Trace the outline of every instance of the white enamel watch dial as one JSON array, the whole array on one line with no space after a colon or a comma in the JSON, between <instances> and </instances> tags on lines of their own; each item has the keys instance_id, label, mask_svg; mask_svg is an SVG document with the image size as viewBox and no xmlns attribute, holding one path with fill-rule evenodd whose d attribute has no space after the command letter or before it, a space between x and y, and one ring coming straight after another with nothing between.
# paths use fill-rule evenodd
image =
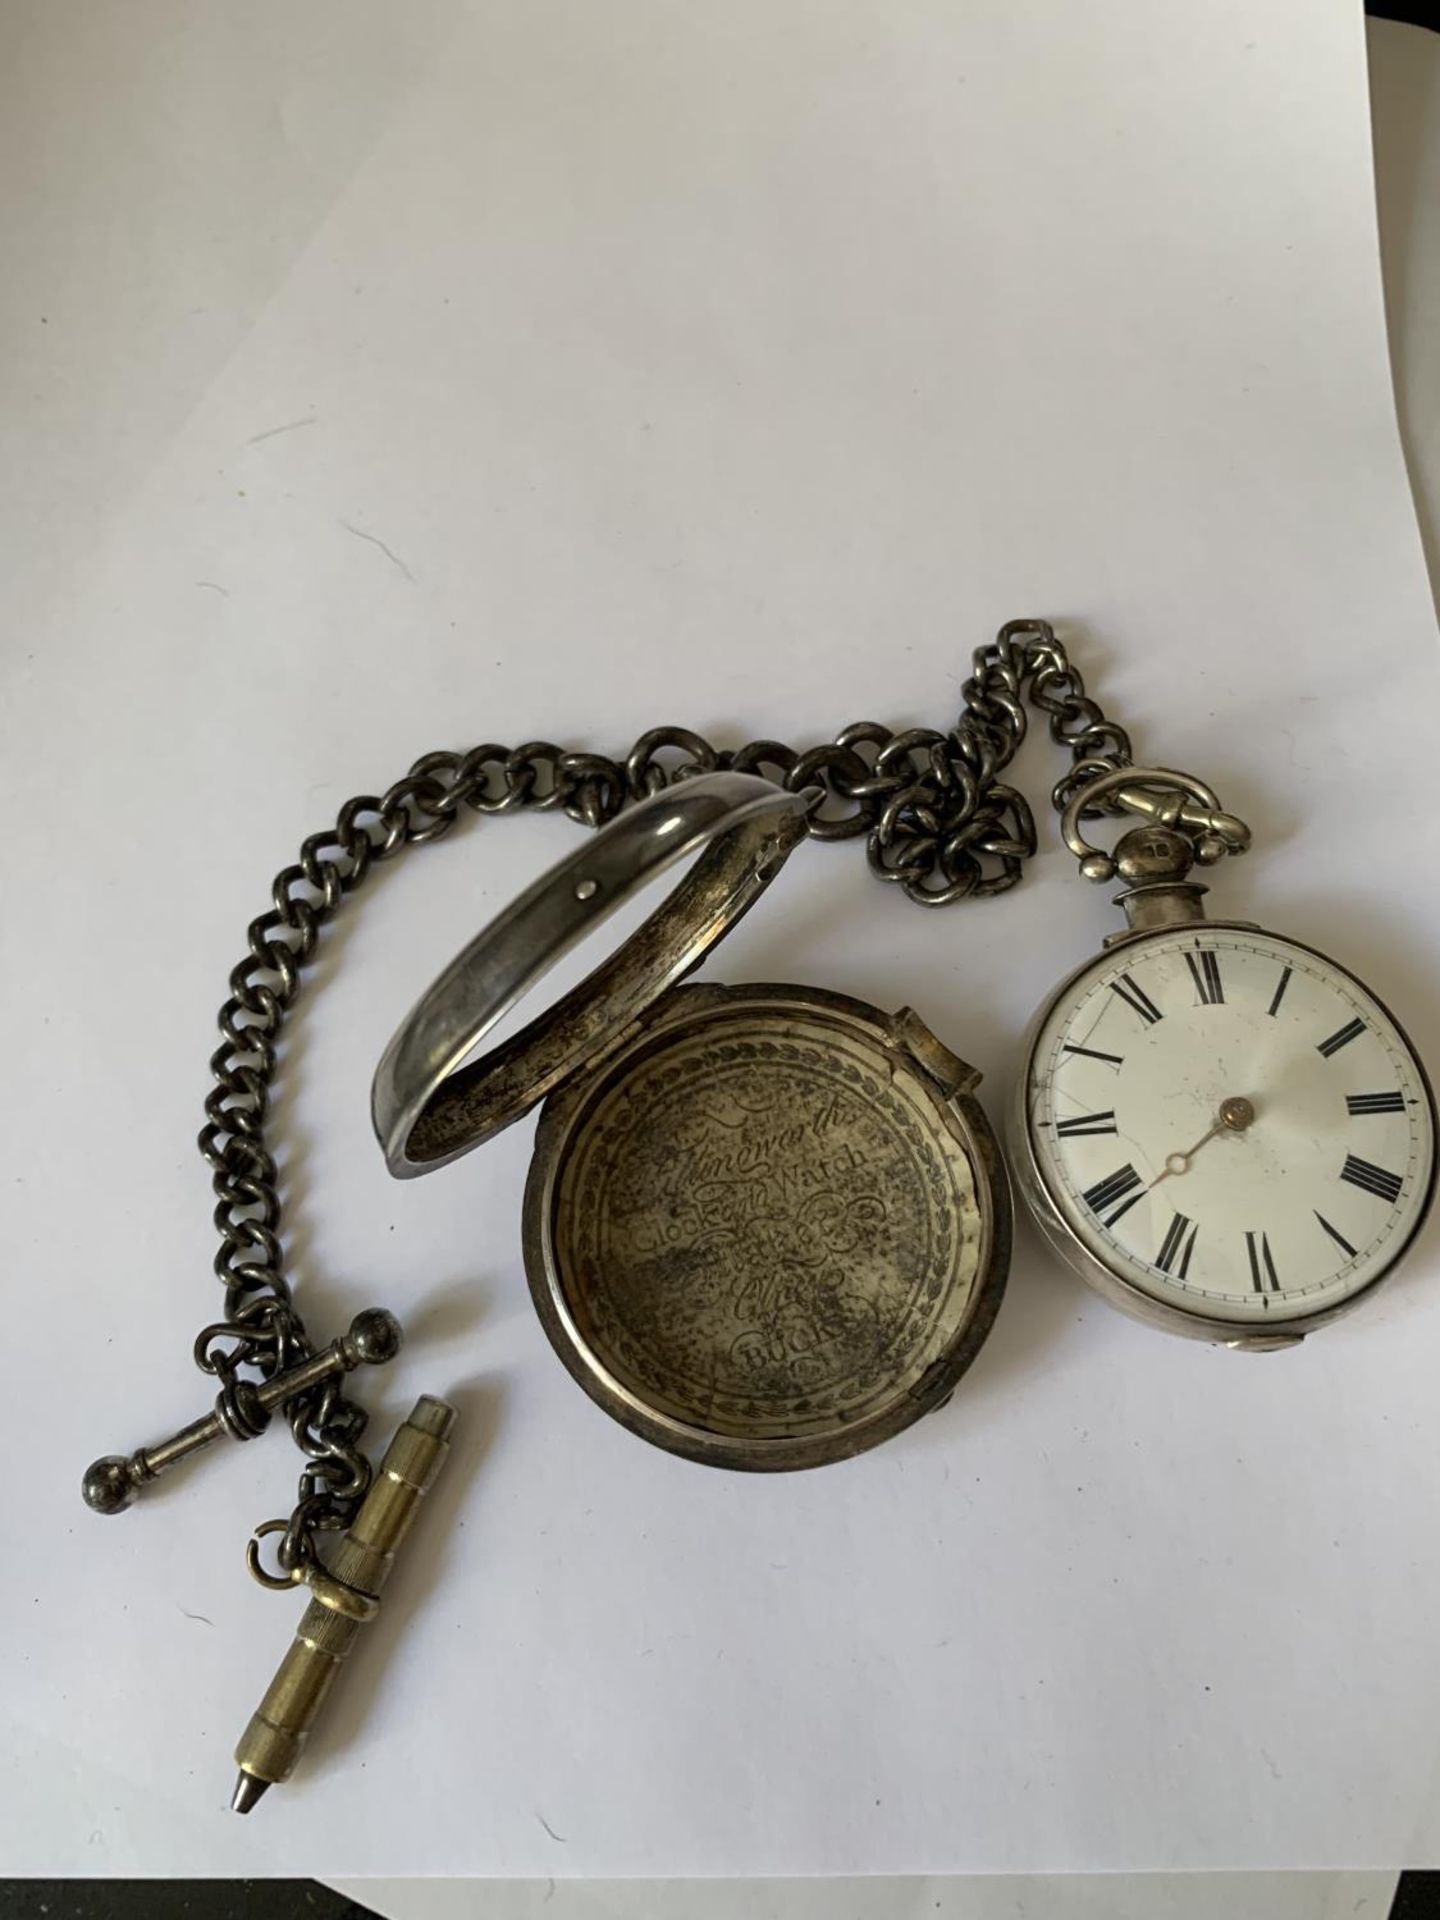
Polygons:
<instances>
[{"instance_id":1,"label":"white enamel watch dial","mask_svg":"<svg viewBox=\"0 0 1440 1920\"><path fill-rule=\"evenodd\" d=\"M1026 1168L1052 1236L1081 1270L1139 1313L1218 1338L1305 1332L1307 1322L1342 1311L1392 1267L1419 1230L1435 1180L1435 1110L1423 1069L1395 1019L1359 981L1320 953L1263 931L1198 921L1123 940L1063 986L1042 1018L1023 1086Z\"/></svg>"}]
</instances>

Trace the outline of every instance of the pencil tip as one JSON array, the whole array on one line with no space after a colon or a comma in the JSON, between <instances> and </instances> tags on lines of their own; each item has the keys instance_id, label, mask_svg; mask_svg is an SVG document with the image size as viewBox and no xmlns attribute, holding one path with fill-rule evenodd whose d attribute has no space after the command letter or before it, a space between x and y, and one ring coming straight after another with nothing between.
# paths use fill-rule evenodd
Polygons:
<instances>
[{"instance_id":1,"label":"pencil tip","mask_svg":"<svg viewBox=\"0 0 1440 1920\"><path fill-rule=\"evenodd\" d=\"M244 1815L252 1810L267 1790L270 1783L243 1769L238 1776L231 1804L233 1811Z\"/></svg>"}]
</instances>

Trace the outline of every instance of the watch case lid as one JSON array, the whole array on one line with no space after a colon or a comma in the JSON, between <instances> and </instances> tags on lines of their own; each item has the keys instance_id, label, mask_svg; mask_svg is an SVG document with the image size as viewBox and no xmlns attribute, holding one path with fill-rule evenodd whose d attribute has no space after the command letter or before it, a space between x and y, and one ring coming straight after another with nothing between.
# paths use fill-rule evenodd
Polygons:
<instances>
[{"instance_id":1,"label":"watch case lid","mask_svg":"<svg viewBox=\"0 0 1440 1920\"><path fill-rule=\"evenodd\" d=\"M534 882L456 956L415 1004L384 1052L372 1085L372 1120L392 1176L412 1178L447 1164L520 1119L557 1086L622 1040L647 1008L697 966L763 893L805 833L816 790L793 793L753 774L717 771L683 780L628 809ZM568 953L657 875L692 855L698 858L657 909L580 983L511 1037L476 1059L468 1058L487 1033Z\"/></svg>"}]
</instances>

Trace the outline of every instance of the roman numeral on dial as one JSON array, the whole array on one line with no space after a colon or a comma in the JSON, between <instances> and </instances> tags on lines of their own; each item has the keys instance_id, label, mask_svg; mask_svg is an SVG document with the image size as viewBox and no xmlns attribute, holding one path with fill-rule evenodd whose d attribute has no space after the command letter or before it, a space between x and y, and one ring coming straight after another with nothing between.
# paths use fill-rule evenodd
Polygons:
<instances>
[{"instance_id":1,"label":"roman numeral on dial","mask_svg":"<svg viewBox=\"0 0 1440 1920\"><path fill-rule=\"evenodd\" d=\"M1131 1165L1127 1164L1084 1193L1083 1200L1110 1228L1142 1198L1145 1190L1139 1175Z\"/></svg>"},{"instance_id":2,"label":"roman numeral on dial","mask_svg":"<svg viewBox=\"0 0 1440 1920\"><path fill-rule=\"evenodd\" d=\"M1317 1050L1328 1059L1366 1031L1364 1023L1359 1017L1353 1019L1318 1045Z\"/></svg>"},{"instance_id":3,"label":"roman numeral on dial","mask_svg":"<svg viewBox=\"0 0 1440 1920\"><path fill-rule=\"evenodd\" d=\"M1287 965L1283 968L1273 998L1266 1012L1271 1016L1276 1016L1293 973L1293 968Z\"/></svg>"},{"instance_id":4,"label":"roman numeral on dial","mask_svg":"<svg viewBox=\"0 0 1440 1920\"><path fill-rule=\"evenodd\" d=\"M1404 1111L1406 1103L1401 1092L1397 1090L1379 1093L1346 1095L1348 1113L1353 1116Z\"/></svg>"},{"instance_id":5,"label":"roman numeral on dial","mask_svg":"<svg viewBox=\"0 0 1440 1920\"><path fill-rule=\"evenodd\" d=\"M1124 1057L1088 1047L1069 1043L1062 1043L1062 1051L1096 1060L1119 1068L1124 1065Z\"/></svg>"},{"instance_id":6,"label":"roman numeral on dial","mask_svg":"<svg viewBox=\"0 0 1440 1920\"><path fill-rule=\"evenodd\" d=\"M1187 950L1185 957L1199 997L1199 1004L1206 1005L1222 1004L1225 998L1220 974L1218 956L1213 950L1202 949L1193 952Z\"/></svg>"},{"instance_id":7,"label":"roman numeral on dial","mask_svg":"<svg viewBox=\"0 0 1440 1920\"><path fill-rule=\"evenodd\" d=\"M1173 1274L1183 1281L1187 1275L1198 1229L1195 1223L1178 1211L1173 1217L1155 1260L1156 1268L1167 1274Z\"/></svg>"},{"instance_id":8,"label":"roman numeral on dial","mask_svg":"<svg viewBox=\"0 0 1440 1920\"><path fill-rule=\"evenodd\" d=\"M1245 1236L1253 1289L1260 1293L1281 1291L1281 1287L1275 1267L1267 1235L1247 1230Z\"/></svg>"},{"instance_id":9,"label":"roman numeral on dial","mask_svg":"<svg viewBox=\"0 0 1440 1920\"><path fill-rule=\"evenodd\" d=\"M1118 1132L1114 1111L1106 1111L1092 1114L1068 1117L1055 1122L1055 1130L1058 1136L1067 1137L1114 1134Z\"/></svg>"},{"instance_id":10,"label":"roman numeral on dial","mask_svg":"<svg viewBox=\"0 0 1440 1920\"><path fill-rule=\"evenodd\" d=\"M1128 974L1122 973L1118 979L1109 982L1110 989L1148 1025L1158 1022L1162 1017L1161 1011L1139 985L1132 980Z\"/></svg>"},{"instance_id":11,"label":"roman numeral on dial","mask_svg":"<svg viewBox=\"0 0 1440 1920\"><path fill-rule=\"evenodd\" d=\"M1315 1217L1324 1231L1342 1250L1351 1259L1356 1257L1357 1249L1329 1222L1315 1209Z\"/></svg>"},{"instance_id":12,"label":"roman numeral on dial","mask_svg":"<svg viewBox=\"0 0 1440 1920\"><path fill-rule=\"evenodd\" d=\"M1393 1205L1399 1198L1403 1184L1403 1177L1378 1167L1350 1153L1346 1158L1340 1177L1355 1186Z\"/></svg>"}]
</instances>

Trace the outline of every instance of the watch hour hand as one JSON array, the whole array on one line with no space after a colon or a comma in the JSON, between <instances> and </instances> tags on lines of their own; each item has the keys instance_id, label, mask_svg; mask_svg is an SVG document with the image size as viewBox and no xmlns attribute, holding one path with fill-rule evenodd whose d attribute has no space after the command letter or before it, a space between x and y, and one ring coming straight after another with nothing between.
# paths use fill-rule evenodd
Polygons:
<instances>
[{"instance_id":1,"label":"watch hour hand","mask_svg":"<svg viewBox=\"0 0 1440 1920\"><path fill-rule=\"evenodd\" d=\"M1224 1131L1241 1132L1246 1130L1254 1120L1255 1110L1253 1103L1243 1096L1233 1096L1222 1101L1215 1123L1188 1151L1167 1154L1163 1170L1149 1183L1148 1191L1168 1177L1185 1174L1196 1155L1209 1141Z\"/></svg>"}]
</instances>

